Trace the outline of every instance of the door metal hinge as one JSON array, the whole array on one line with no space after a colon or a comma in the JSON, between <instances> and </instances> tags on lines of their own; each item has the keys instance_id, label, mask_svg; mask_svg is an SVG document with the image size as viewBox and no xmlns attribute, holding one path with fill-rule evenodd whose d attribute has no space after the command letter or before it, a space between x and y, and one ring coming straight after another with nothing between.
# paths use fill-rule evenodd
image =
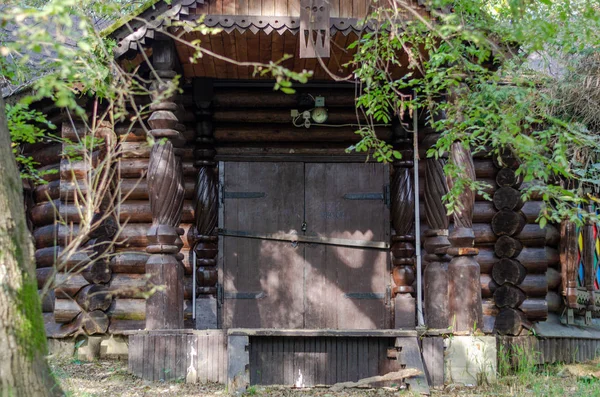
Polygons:
<instances>
[{"instance_id":1,"label":"door metal hinge","mask_svg":"<svg viewBox=\"0 0 600 397\"><path fill-rule=\"evenodd\" d=\"M383 187L383 197L384 203L386 206L386 207L390 208L391 204L391 191L390 186L389 184L385 184Z\"/></svg>"},{"instance_id":2,"label":"door metal hinge","mask_svg":"<svg viewBox=\"0 0 600 397\"><path fill-rule=\"evenodd\" d=\"M222 284L218 283L216 287L217 287L217 302L219 305L223 305L224 301L223 303L224 296Z\"/></svg>"}]
</instances>

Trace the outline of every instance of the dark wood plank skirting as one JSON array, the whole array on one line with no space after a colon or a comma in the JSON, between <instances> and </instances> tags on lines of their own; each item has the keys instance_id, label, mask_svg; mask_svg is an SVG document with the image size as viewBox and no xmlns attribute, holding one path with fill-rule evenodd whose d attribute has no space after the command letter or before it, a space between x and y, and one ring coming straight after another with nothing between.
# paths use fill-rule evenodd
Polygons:
<instances>
[{"instance_id":1,"label":"dark wood plank skirting","mask_svg":"<svg viewBox=\"0 0 600 397\"><path fill-rule=\"evenodd\" d=\"M268 328L256 329L232 328L227 331L228 335L253 336L265 336L278 337L282 336L293 337L376 337L385 338L408 337L417 337L417 330L390 329L380 330L347 330L325 329L266 329Z\"/></svg>"},{"instance_id":2,"label":"dark wood plank skirting","mask_svg":"<svg viewBox=\"0 0 600 397\"><path fill-rule=\"evenodd\" d=\"M226 383L227 357L227 337L224 330L201 330L181 329L182 330L148 331L130 332L129 337L129 358L128 363L129 371L135 375L150 381L163 381L184 380L188 383L211 382Z\"/></svg>"}]
</instances>

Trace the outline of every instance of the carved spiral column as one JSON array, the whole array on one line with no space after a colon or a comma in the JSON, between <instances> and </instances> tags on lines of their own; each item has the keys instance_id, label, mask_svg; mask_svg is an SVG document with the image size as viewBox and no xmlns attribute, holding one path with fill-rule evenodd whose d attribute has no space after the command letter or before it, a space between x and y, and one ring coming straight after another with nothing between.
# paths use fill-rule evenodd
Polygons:
<instances>
[{"instance_id":1,"label":"carved spiral column","mask_svg":"<svg viewBox=\"0 0 600 397\"><path fill-rule=\"evenodd\" d=\"M153 223L147 234L148 240L147 252L151 254L146 264L146 273L150 275L150 283L159 288L147 299L146 310L146 329L172 329L183 328L183 255L179 252L183 244L180 237L183 233L183 229L179 228L182 212L184 196L183 175L180 155L175 147L183 144L182 134L184 127L179 122L174 113L178 107L172 100L164 100L151 106L153 113L148 120L155 142L151 150L147 178ZM163 80L175 78L175 72L168 70L157 70L156 72ZM152 88L158 93L165 91L167 83L155 81Z\"/></svg>"},{"instance_id":2,"label":"carved spiral column","mask_svg":"<svg viewBox=\"0 0 600 397\"><path fill-rule=\"evenodd\" d=\"M426 167L424 195L425 216L429 229L424 232L425 261L427 265L424 271L424 303L426 324L428 328L437 329L447 328L449 324L448 311L448 262L450 258L446 255L446 251L450 244L448 240L448 229L449 223L446 209L442 197L449 191L444 173L445 158L426 158L425 163ZM439 137L439 134L431 133L426 138L424 143L427 148L433 146Z\"/></svg>"},{"instance_id":3,"label":"carved spiral column","mask_svg":"<svg viewBox=\"0 0 600 397\"><path fill-rule=\"evenodd\" d=\"M202 80L196 79L194 83L194 98L196 105L196 148L194 153L195 165L198 169L198 173L193 201L194 211L194 225L188 234L188 239L196 256L196 305L196 329L217 328L217 292L218 272L217 268L218 240L217 234L218 208L218 179L215 155L211 108L212 94L212 85L210 80Z\"/></svg>"},{"instance_id":4,"label":"carved spiral column","mask_svg":"<svg viewBox=\"0 0 600 397\"><path fill-rule=\"evenodd\" d=\"M454 228L450 234L449 239L451 246L447 252L453 257L448 266L449 293L449 304L450 322L455 332L471 332L482 327L482 315L480 277L480 267L474 257L478 254L478 250L474 247L475 238L472 226L473 213L475 200L475 193L466 186L459 195L453 216L454 222ZM475 180L475 171L471 151L464 147L462 143L457 141L451 146L450 159L460 172L462 178ZM448 177L447 182L450 190L456 181Z\"/></svg>"},{"instance_id":5,"label":"carved spiral column","mask_svg":"<svg viewBox=\"0 0 600 397\"><path fill-rule=\"evenodd\" d=\"M414 218L415 214L414 187L412 172L413 162L409 160L394 162L391 179L391 216L392 226L395 232L392 238L392 245L391 250L393 267L392 272L394 284L395 328L403 328L416 327L416 313L414 293L415 272L414 268L415 256ZM403 158L410 158L410 154L405 154Z\"/></svg>"}]
</instances>

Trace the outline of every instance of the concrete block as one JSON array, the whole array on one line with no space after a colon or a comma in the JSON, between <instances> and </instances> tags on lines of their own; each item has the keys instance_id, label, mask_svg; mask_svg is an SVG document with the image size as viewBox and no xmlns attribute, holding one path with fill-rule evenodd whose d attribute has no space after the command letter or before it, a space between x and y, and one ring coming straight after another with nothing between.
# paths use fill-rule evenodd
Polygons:
<instances>
[{"instance_id":1,"label":"concrete block","mask_svg":"<svg viewBox=\"0 0 600 397\"><path fill-rule=\"evenodd\" d=\"M196 329L218 329L217 316L217 302L216 298L211 296L196 299Z\"/></svg>"},{"instance_id":2,"label":"concrete block","mask_svg":"<svg viewBox=\"0 0 600 397\"><path fill-rule=\"evenodd\" d=\"M75 340L72 338L62 339L58 339L48 338L47 341L48 351L48 355L52 357L65 357L72 358L75 352Z\"/></svg>"},{"instance_id":3,"label":"concrete block","mask_svg":"<svg viewBox=\"0 0 600 397\"><path fill-rule=\"evenodd\" d=\"M120 359L120 360L128 358L128 338L126 337L112 335L108 337L104 337L100 344L100 358Z\"/></svg>"},{"instance_id":4,"label":"concrete block","mask_svg":"<svg viewBox=\"0 0 600 397\"><path fill-rule=\"evenodd\" d=\"M479 385L491 382L496 379L497 361L497 355L496 338L493 336L454 336L445 340L446 345L445 360L445 384Z\"/></svg>"},{"instance_id":5,"label":"concrete block","mask_svg":"<svg viewBox=\"0 0 600 397\"><path fill-rule=\"evenodd\" d=\"M227 392L234 395L240 395L245 392L250 383L249 358L249 337L247 336L229 335L227 348L228 358L227 381Z\"/></svg>"},{"instance_id":6,"label":"concrete block","mask_svg":"<svg viewBox=\"0 0 600 397\"><path fill-rule=\"evenodd\" d=\"M76 353L77 359L84 361L92 361L96 360L100 358L101 344L103 337L91 336L83 336L78 338L75 344L76 348Z\"/></svg>"}]
</instances>

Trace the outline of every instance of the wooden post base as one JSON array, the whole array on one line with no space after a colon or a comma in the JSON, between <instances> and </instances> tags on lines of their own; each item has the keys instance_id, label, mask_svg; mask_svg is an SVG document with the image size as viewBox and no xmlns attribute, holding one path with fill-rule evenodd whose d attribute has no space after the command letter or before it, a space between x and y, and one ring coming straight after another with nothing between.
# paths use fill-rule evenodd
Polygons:
<instances>
[{"instance_id":1,"label":"wooden post base","mask_svg":"<svg viewBox=\"0 0 600 397\"><path fill-rule=\"evenodd\" d=\"M395 298L395 305L394 328L397 329L414 329L416 326L416 299L409 294L397 294Z\"/></svg>"}]
</instances>

